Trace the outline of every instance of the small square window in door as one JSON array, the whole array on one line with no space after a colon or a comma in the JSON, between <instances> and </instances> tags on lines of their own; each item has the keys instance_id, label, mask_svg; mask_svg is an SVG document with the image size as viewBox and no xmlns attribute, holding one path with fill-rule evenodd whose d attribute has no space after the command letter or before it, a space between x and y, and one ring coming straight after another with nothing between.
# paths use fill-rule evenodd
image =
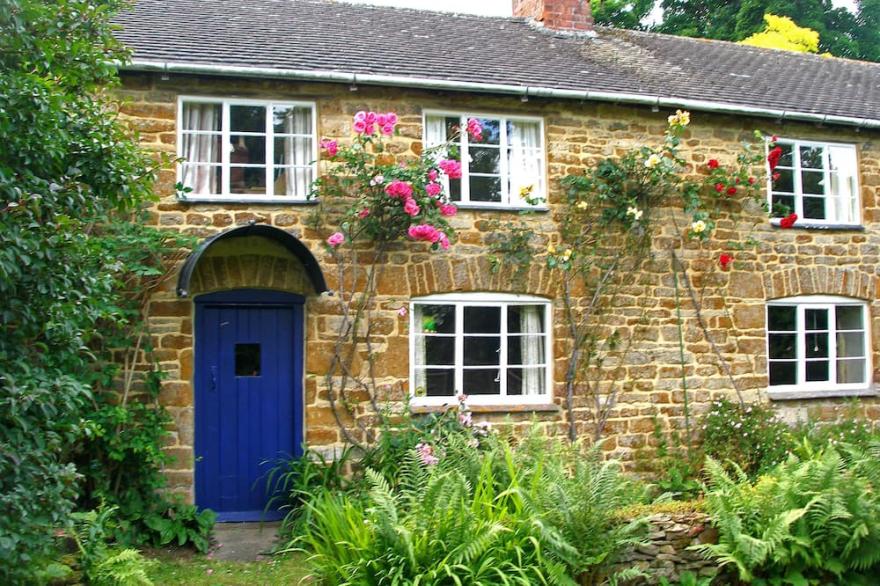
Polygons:
<instances>
[{"instance_id":1,"label":"small square window in door","mask_svg":"<svg viewBox=\"0 0 880 586\"><path fill-rule=\"evenodd\" d=\"M258 343L237 343L235 346L235 376L242 377L258 377L261 373L261 345Z\"/></svg>"}]
</instances>

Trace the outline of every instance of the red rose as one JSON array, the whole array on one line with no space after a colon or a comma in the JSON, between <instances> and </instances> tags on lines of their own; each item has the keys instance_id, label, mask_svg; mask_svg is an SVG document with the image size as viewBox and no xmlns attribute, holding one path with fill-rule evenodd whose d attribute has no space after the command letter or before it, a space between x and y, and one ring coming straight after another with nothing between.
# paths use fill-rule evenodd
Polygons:
<instances>
[{"instance_id":1,"label":"red rose","mask_svg":"<svg viewBox=\"0 0 880 586\"><path fill-rule=\"evenodd\" d=\"M797 214L792 213L785 217L780 220L779 226L784 229L789 229L793 227L798 218Z\"/></svg>"},{"instance_id":2,"label":"red rose","mask_svg":"<svg viewBox=\"0 0 880 586\"><path fill-rule=\"evenodd\" d=\"M733 263L734 259L733 255L726 253L722 253L719 257L719 263L723 271L729 270L731 264Z\"/></svg>"},{"instance_id":3,"label":"red rose","mask_svg":"<svg viewBox=\"0 0 880 586\"><path fill-rule=\"evenodd\" d=\"M780 177L782 175L778 172L774 173L773 173L771 177L773 181L777 181Z\"/></svg>"},{"instance_id":4,"label":"red rose","mask_svg":"<svg viewBox=\"0 0 880 586\"><path fill-rule=\"evenodd\" d=\"M773 135L771 138L771 142L774 143L776 143L779 139L780 138L776 135Z\"/></svg>"},{"instance_id":5,"label":"red rose","mask_svg":"<svg viewBox=\"0 0 880 586\"><path fill-rule=\"evenodd\" d=\"M717 169L719 166L719 161L715 159L710 159L707 164L708 168L711 169Z\"/></svg>"},{"instance_id":6,"label":"red rose","mask_svg":"<svg viewBox=\"0 0 880 586\"><path fill-rule=\"evenodd\" d=\"M769 152L767 159L771 172L775 169L781 157L783 152L781 148L777 146Z\"/></svg>"},{"instance_id":7,"label":"red rose","mask_svg":"<svg viewBox=\"0 0 880 586\"><path fill-rule=\"evenodd\" d=\"M719 193L723 192L725 187L724 184L719 182L715 184L715 190Z\"/></svg>"},{"instance_id":8,"label":"red rose","mask_svg":"<svg viewBox=\"0 0 880 586\"><path fill-rule=\"evenodd\" d=\"M756 178L754 177L750 177L748 178L748 182L750 185L754 185L756 181Z\"/></svg>"},{"instance_id":9,"label":"red rose","mask_svg":"<svg viewBox=\"0 0 880 586\"><path fill-rule=\"evenodd\" d=\"M728 196L732 196L736 194L737 192L737 188L732 186L727 189L727 194Z\"/></svg>"}]
</instances>

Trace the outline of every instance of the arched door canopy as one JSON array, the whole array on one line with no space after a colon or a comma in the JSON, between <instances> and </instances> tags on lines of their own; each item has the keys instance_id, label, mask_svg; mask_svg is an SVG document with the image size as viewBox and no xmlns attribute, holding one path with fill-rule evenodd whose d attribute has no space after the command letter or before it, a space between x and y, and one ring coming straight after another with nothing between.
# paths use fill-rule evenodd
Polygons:
<instances>
[{"instance_id":1,"label":"arched door canopy","mask_svg":"<svg viewBox=\"0 0 880 586\"><path fill-rule=\"evenodd\" d=\"M233 228L215 235L203 241L187 259L180 271L177 288L178 297L188 297L190 280L200 259L212 245L219 241L237 237L256 236L263 237L281 244L301 262L308 278L318 295L328 290L324 276L318 262L307 247L297 238L288 232L273 226L251 222L246 225Z\"/></svg>"}]
</instances>

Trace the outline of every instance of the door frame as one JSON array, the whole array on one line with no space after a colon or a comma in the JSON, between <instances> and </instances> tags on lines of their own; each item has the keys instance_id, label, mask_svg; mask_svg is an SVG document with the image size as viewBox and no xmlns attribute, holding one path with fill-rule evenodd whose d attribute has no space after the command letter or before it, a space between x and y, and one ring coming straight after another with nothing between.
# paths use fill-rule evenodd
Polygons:
<instances>
[{"instance_id":1,"label":"door frame","mask_svg":"<svg viewBox=\"0 0 880 586\"><path fill-rule=\"evenodd\" d=\"M235 289L203 294L194 298L195 310L193 346L193 496L195 504L199 508L197 461L198 457L199 421L198 413L201 378L204 369L198 354L199 337L204 331L205 307L222 306L245 309L250 307L255 308L282 307L293 309L293 342L294 354L292 362L292 406L294 417L291 423L293 440L291 457L299 457L305 449L304 441L305 421L304 404L305 314L304 310L305 298L300 295L281 291L247 288ZM253 519L249 514L218 513L217 522L233 522L270 520L282 516L266 510L260 519Z\"/></svg>"}]
</instances>

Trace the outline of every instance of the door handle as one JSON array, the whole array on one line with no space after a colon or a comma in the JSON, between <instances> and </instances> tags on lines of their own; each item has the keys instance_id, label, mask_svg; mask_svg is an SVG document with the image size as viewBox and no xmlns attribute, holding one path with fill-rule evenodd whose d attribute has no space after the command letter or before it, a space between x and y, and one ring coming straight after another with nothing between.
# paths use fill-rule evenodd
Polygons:
<instances>
[{"instance_id":1,"label":"door handle","mask_svg":"<svg viewBox=\"0 0 880 586\"><path fill-rule=\"evenodd\" d=\"M216 391L217 387L217 366L210 366L210 381L211 383L210 390Z\"/></svg>"}]
</instances>

